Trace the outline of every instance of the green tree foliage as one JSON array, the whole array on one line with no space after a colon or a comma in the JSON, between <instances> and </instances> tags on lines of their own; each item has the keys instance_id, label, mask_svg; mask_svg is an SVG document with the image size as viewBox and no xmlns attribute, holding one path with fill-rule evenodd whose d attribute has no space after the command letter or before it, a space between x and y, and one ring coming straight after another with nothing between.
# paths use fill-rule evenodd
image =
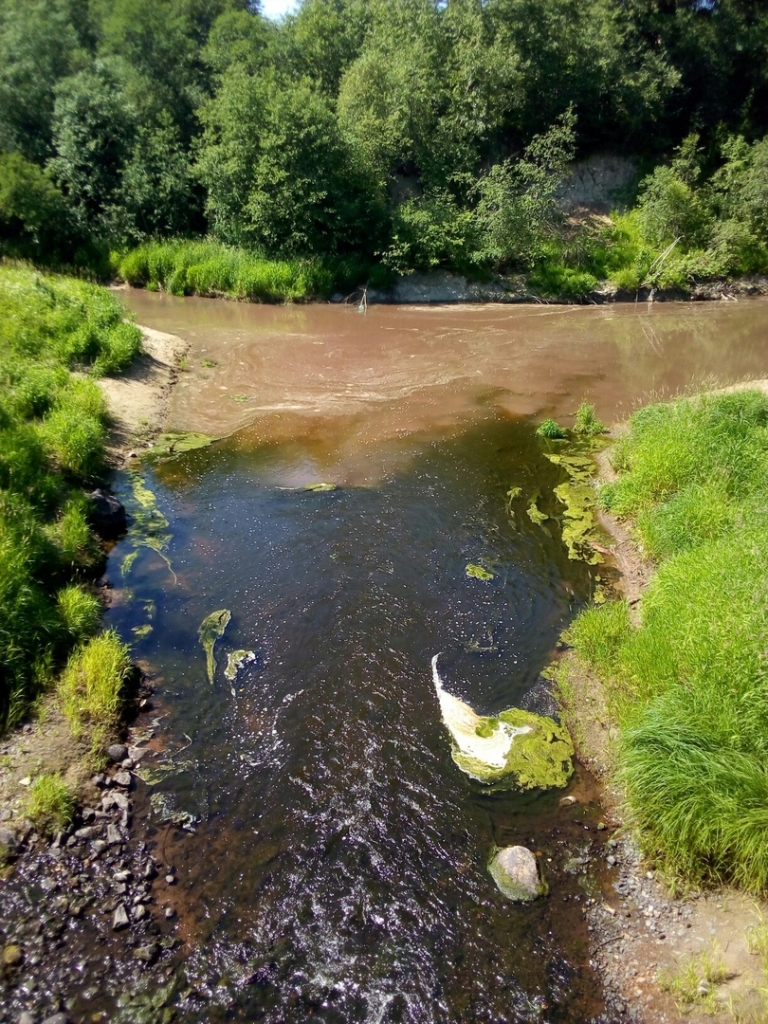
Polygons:
<instances>
[{"instance_id":1,"label":"green tree foliage","mask_svg":"<svg viewBox=\"0 0 768 1024\"><path fill-rule=\"evenodd\" d=\"M37 165L27 160L19 153L0 154L0 250L16 256L40 259L52 254L59 254L65 245L68 234L69 213L64 197L48 175Z\"/></svg>"}]
</instances>

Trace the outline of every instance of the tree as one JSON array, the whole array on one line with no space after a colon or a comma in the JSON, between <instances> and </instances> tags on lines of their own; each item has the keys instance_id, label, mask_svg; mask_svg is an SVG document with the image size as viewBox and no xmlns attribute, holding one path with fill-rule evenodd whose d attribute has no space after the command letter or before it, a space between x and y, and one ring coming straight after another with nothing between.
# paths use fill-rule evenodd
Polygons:
<instances>
[{"instance_id":1,"label":"tree","mask_svg":"<svg viewBox=\"0 0 768 1024\"><path fill-rule=\"evenodd\" d=\"M18 153L0 155L0 247L11 254L35 259L44 262L61 258L69 233L69 213L63 195L45 172Z\"/></svg>"}]
</instances>

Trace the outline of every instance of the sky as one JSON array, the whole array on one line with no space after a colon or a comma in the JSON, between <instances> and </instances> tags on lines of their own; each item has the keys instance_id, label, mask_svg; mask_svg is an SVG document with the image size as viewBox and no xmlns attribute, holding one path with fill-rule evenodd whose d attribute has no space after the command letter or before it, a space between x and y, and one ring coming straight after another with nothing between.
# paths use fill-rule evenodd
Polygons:
<instances>
[{"instance_id":1,"label":"sky","mask_svg":"<svg viewBox=\"0 0 768 1024\"><path fill-rule=\"evenodd\" d=\"M297 6L297 0L261 0L261 9L263 14L270 19L276 19L287 13L294 11Z\"/></svg>"}]
</instances>

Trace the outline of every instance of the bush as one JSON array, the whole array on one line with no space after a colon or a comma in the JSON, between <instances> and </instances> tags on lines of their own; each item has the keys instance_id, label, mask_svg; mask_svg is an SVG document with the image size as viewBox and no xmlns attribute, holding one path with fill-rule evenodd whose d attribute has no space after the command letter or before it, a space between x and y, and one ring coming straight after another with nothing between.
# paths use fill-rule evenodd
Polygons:
<instances>
[{"instance_id":1,"label":"bush","mask_svg":"<svg viewBox=\"0 0 768 1024\"><path fill-rule=\"evenodd\" d=\"M53 835L67 827L72 821L76 804L74 796L66 783L58 774L44 774L36 778L30 788L25 810L27 816L37 831L49 835Z\"/></svg>"}]
</instances>

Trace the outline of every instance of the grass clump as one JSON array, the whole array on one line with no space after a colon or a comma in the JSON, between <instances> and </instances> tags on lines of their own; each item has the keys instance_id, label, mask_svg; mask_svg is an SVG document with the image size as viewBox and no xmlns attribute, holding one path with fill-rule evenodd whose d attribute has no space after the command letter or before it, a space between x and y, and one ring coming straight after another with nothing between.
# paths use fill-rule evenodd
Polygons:
<instances>
[{"instance_id":1,"label":"grass clump","mask_svg":"<svg viewBox=\"0 0 768 1024\"><path fill-rule=\"evenodd\" d=\"M674 970L659 971L658 979L661 990L670 993L679 1011L685 1013L696 1007L711 1015L717 1012L716 986L727 980L728 974L715 944L711 948L683 959Z\"/></svg>"},{"instance_id":2,"label":"grass clump","mask_svg":"<svg viewBox=\"0 0 768 1024\"><path fill-rule=\"evenodd\" d=\"M25 811L27 816L37 831L47 835L52 835L67 827L71 822L74 814L76 803L74 795L61 776L54 774L45 774L37 777L31 785Z\"/></svg>"},{"instance_id":3,"label":"grass clump","mask_svg":"<svg viewBox=\"0 0 768 1024\"><path fill-rule=\"evenodd\" d=\"M589 436L596 436L606 432L605 424L597 418L594 405L586 401L582 401L579 406L576 415L573 429L574 433Z\"/></svg>"},{"instance_id":4,"label":"grass clump","mask_svg":"<svg viewBox=\"0 0 768 1024\"><path fill-rule=\"evenodd\" d=\"M552 418L546 418L539 426L536 432L538 436L549 439L563 439L567 437L567 431L562 427Z\"/></svg>"},{"instance_id":5,"label":"grass clump","mask_svg":"<svg viewBox=\"0 0 768 1024\"><path fill-rule=\"evenodd\" d=\"M367 267L355 260L321 258L284 260L269 259L247 250L205 239L201 240L169 240L148 242L115 260L117 275L133 286L164 290L176 295L226 296L237 299L261 302L304 301L316 298L328 298L334 290L349 291L366 277Z\"/></svg>"},{"instance_id":6,"label":"grass clump","mask_svg":"<svg viewBox=\"0 0 768 1024\"><path fill-rule=\"evenodd\" d=\"M568 637L579 655L607 681L612 709L619 723L618 768L629 811L647 853L680 878L695 884L731 882L758 893L768 891L768 634L768 526L765 513L768 476L768 397L746 391L698 397L646 408L633 416L628 434L617 446L618 481L603 491L603 502L619 516L634 518L641 543L657 562L657 571L642 601L639 625L631 625L626 605L618 602L585 611L572 625Z\"/></svg>"},{"instance_id":7,"label":"grass clump","mask_svg":"<svg viewBox=\"0 0 768 1024\"><path fill-rule=\"evenodd\" d=\"M57 694L63 711L75 736L90 734L93 746L97 747L119 725L124 697L124 690L131 666L128 649L111 629L87 641L75 650L59 680Z\"/></svg>"}]
</instances>

